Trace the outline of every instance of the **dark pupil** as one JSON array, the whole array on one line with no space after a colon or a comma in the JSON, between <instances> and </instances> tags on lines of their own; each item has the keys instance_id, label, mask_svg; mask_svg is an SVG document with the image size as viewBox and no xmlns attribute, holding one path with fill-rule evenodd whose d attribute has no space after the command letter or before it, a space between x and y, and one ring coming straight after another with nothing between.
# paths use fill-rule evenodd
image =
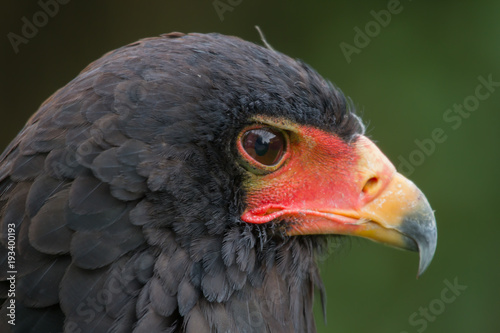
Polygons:
<instances>
[{"instance_id":1,"label":"dark pupil","mask_svg":"<svg viewBox=\"0 0 500 333\"><path fill-rule=\"evenodd\" d=\"M259 136L256 141L254 146L256 154L259 156L263 156L268 152L269 148L269 143L267 142L263 142L263 138Z\"/></svg>"},{"instance_id":2,"label":"dark pupil","mask_svg":"<svg viewBox=\"0 0 500 333\"><path fill-rule=\"evenodd\" d=\"M280 131L269 128L252 129L243 135L242 141L245 151L256 161L264 165L269 166L276 164L283 155L285 142L283 135Z\"/></svg>"}]
</instances>

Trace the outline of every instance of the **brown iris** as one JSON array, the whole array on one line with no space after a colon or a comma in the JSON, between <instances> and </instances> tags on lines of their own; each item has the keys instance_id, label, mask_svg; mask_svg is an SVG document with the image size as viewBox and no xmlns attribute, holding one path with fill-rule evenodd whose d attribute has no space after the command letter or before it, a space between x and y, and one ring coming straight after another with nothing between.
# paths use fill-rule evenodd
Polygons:
<instances>
[{"instance_id":1,"label":"brown iris","mask_svg":"<svg viewBox=\"0 0 500 333\"><path fill-rule=\"evenodd\" d=\"M272 166L280 162L286 150L286 140L283 133L279 130L268 127L264 127L260 128L252 129L244 133L241 139L241 143L243 148L248 155L257 162L265 166Z\"/></svg>"}]
</instances>

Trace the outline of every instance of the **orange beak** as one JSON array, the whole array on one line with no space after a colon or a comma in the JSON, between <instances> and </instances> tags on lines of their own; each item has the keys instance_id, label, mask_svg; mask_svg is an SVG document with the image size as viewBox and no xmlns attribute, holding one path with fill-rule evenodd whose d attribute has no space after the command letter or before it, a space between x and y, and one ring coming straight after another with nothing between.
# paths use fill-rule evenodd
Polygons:
<instances>
[{"instance_id":1,"label":"orange beak","mask_svg":"<svg viewBox=\"0 0 500 333\"><path fill-rule=\"evenodd\" d=\"M359 236L396 247L420 252L419 276L424 272L432 260L437 245L437 230L433 212L425 196L413 183L397 172L391 163L372 141L363 136L358 137L355 141L349 144L335 136L310 127L301 127L292 139L290 144L291 154L289 161L276 172L252 181L248 193L248 206L242 216L243 220L249 223L265 223L274 220L286 221L288 225L287 233L292 236L310 234L337 234Z\"/></svg>"}]
</instances>

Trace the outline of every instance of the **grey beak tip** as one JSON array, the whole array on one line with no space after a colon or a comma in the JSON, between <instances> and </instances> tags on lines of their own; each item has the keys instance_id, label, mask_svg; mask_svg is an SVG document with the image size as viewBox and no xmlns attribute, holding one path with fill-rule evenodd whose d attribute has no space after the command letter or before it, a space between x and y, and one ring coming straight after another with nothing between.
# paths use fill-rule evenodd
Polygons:
<instances>
[{"instance_id":1,"label":"grey beak tip","mask_svg":"<svg viewBox=\"0 0 500 333\"><path fill-rule=\"evenodd\" d=\"M424 237L419 241L418 239L417 242L419 249L419 253L420 257L419 266L417 277L421 276L426 270L430 264L434 256L436 250L437 244L437 229L434 223L433 228L432 228L426 232Z\"/></svg>"},{"instance_id":2,"label":"grey beak tip","mask_svg":"<svg viewBox=\"0 0 500 333\"><path fill-rule=\"evenodd\" d=\"M435 253L437 245L437 232L436 221L433 212L427 202L425 208L412 215L405 217L404 221L400 230L404 234L413 240L417 245L420 257L418 273L417 278L423 274L431 263Z\"/></svg>"}]
</instances>

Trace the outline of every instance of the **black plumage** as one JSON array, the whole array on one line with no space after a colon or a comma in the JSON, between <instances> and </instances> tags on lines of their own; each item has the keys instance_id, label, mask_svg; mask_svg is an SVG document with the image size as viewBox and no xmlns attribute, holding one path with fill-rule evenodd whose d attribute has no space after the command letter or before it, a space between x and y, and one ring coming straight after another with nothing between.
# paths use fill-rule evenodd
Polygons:
<instances>
[{"instance_id":1,"label":"black plumage","mask_svg":"<svg viewBox=\"0 0 500 333\"><path fill-rule=\"evenodd\" d=\"M323 290L315 259L326 243L324 236L287 237L280 221L262 225L251 225L240 220L246 193L242 186L244 173L235 158L234 139L254 116L263 115L286 118L298 124L311 125L337 135L346 141L362 131L362 125L349 109L343 94L306 65L275 51L234 38L215 34L172 34L145 39L111 52L91 64L44 103L0 158L0 210L2 233L1 258L6 256L6 225L14 222L17 232L17 292L18 326L5 324L6 302L2 306L1 332L315 332L312 312L314 289ZM2 275L3 291L7 283Z\"/></svg>"}]
</instances>

